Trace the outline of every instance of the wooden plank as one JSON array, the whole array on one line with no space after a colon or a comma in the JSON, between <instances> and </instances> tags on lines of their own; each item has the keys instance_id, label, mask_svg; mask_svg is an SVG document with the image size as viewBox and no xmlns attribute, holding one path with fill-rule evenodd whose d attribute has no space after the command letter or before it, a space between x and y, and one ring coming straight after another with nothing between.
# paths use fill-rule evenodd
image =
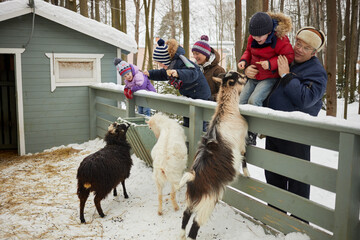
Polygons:
<instances>
[{"instance_id":1,"label":"wooden plank","mask_svg":"<svg viewBox=\"0 0 360 240\"><path fill-rule=\"evenodd\" d=\"M121 116L124 116L126 112L127 111L110 105L97 102L95 105L96 110L100 112L108 114L117 118Z\"/></svg>"},{"instance_id":2,"label":"wooden plank","mask_svg":"<svg viewBox=\"0 0 360 240\"><path fill-rule=\"evenodd\" d=\"M285 234L293 232L299 232L307 234L311 239L322 240L328 240L332 236L326 233L285 214L270 207L252 198L237 192L237 191L230 188L227 188L224 195L223 200L230 205L270 226Z\"/></svg>"},{"instance_id":3,"label":"wooden plank","mask_svg":"<svg viewBox=\"0 0 360 240\"><path fill-rule=\"evenodd\" d=\"M347 239L360 239L359 222L359 211L360 189L360 136L356 136L352 134L344 133L340 133L340 147L338 171L336 190L337 188L336 195L334 229L334 239L338 240Z\"/></svg>"},{"instance_id":4,"label":"wooden plank","mask_svg":"<svg viewBox=\"0 0 360 240\"><path fill-rule=\"evenodd\" d=\"M252 146L248 146L246 154L247 160L250 163L261 168L274 172L281 175L286 176L291 178L332 192L336 193L336 179L337 173L336 169L312 163L308 161L267 150L259 148Z\"/></svg>"},{"instance_id":5,"label":"wooden plank","mask_svg":"<svg viewBox=\"0 0 360 240\"><path fill-rule=\"evenodd\" d=\"M339 133L330 129L320 129L312 126L299 124L297 125L293 125L297 122L292 123L282 122L274 120L269 119L265 119L247 116L246 118L250 124L249 125L249 131L263 134L266 136L270 136L286 140L293 141L304 144L316 146L333 150L338 150L339 146Z\"/></svg>"},{"instance_id":6,"label":"wooden plank","mask_svg":"<svg viewBox=\"0 0 360 240\"><path fill-rule=\"evenodd\" d=\"M334 211L326 207L296 195L289 192L267 184L262 182L255 179L239 176L237 180L231 184L231 186L245 193L249 194L254 197L266 202L285 211L289 212L301 218L309 221L330 231L332 231L334 226L333 222L334 216Z\"/></svg>"}]
</instances>

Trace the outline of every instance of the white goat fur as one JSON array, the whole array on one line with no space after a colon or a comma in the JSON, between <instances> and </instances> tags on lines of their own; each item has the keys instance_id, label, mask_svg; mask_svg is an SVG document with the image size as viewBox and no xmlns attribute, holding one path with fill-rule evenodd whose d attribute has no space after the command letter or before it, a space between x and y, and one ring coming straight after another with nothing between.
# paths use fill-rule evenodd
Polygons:
<instances>
[{"instance_id":1,"label":"white goat fur","mask_svg":"<svg viewBox=\"0 0 360 240\"><path fill-rule=\"evenodd\" d=\"M178 122L160 113L157 113L149 119L148 123L149 127L154 133L157 139L157 143L154 146L151 152L151 156L153 160L153 177L156 183L158 194L159 203L158 214L162 216L162 194L163 188L166 182L170 182L171 186L171 201L176 212L179 208L176 201L176 191L178 188L182 175L187 163L188 155L187 157L186 137L183 129Z\"/></svg>"}]
</instances>

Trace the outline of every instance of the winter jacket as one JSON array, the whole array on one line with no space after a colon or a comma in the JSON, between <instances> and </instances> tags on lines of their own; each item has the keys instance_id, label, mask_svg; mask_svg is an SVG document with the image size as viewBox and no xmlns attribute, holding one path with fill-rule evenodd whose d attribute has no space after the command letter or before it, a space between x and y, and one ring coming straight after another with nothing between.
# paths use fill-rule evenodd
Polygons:
<instances>
[{"instance_id":1,"label":"winter jacket","mask_svg":"<svg viewBox=\"0 0 360 240\"><path fill-rule=\"evenodd\" d=\"M168 49L170 55L171 61L168 69L173 69L177 71L179 78L183 83L179 91L181 95L195 99L210 100L211 94L209 86L204 75L196 64L187 59L187 63L182 60L180 56L184 57L185 51L182 47L177 44L176 40L171 40L167 41ZM165 69L158 69L156 70L149 70L149 79L157 81L168 81L169 79Z\"/></svg>"},{"instance_id":2,"label":"winter jacket","mask_svg":"<svg viewBox=\"0 0 360 240\"><path fill-rule=\"evenodd\" d=\"M211 54L209 60L202 65L200 65L200 68L205 76L205 77L210 88L211 94L211 99L215 101L219 90L220 84L220 83L214 81L212 77L217 77L221 73L225 73L225 72L224 68L219 65L220 59L219 53L211 47Z\"/></svg>"},{"instance_id":3,"label":"winter jacket","mask_svg":"<svg viewBox=\"0 0 360 240\"><path fill-rule=\"evenodd\" d=\"M139 90L146 90L156 92L155 88L154 87L146 75L142 73L136 65L130 64L131 69L133 76L133 80L130 82L126 80L124 80L125 84L125 88L130 88L133 93Z\"/></svg>"},{"instance_id":4,"label":"winter jacket","mask_svg":"<svg viewBox=\"0 0 360 240\"><path fill-rule=\"evenodd\" d=\"M269 35L267 39L264 44L260 45L254 40L251 34L248 39L247 47L239 62L241 61L245 61L247 66L251 65L255 65L260 72L254 77L258 80L262 80L270 78L279 78L277 60L279 55L284 55L287 59L290 64L294 59L294 52L292 47L288 38L285 34L290 31L292 26L290 17L288 17L281 13L269 13L273 20L274 25L274 29ZM269 69L267 70L263 69L261 65L256 62L269 60Z\"/></svg>"},{"instance_id":5,"label":"winter jacket","mask_svg":"<svg viewBox=\"0 0 360 240\"><path fill-rule=\"evenodd\" d=\"M283 83L285 79L279 79L272 91L264 102L264 105L275 110L288 111L300 111L309 114L313 116L317 116L322 106L322 98L326 90L327 78L327 73L317 57L314 56L306 62L298 64L293 64L290 69L292 79L286 84Z\"/></svg>"}]
</instances>

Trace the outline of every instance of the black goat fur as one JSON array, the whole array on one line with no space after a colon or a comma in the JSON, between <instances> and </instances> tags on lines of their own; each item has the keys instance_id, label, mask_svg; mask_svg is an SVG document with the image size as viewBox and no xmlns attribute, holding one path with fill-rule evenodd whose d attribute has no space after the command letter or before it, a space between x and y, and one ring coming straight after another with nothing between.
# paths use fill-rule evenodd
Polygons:
<instances>
[{"instance_id":1,"label":"black goat fur","mask_svg":"<svg viewBox=\"0 0 360 240\"><path fill-rule=\"evenodd\" d=\"M131 168L133 164L130 154L130 146L126 139L126 133L129 126L126 124L118 124L116 122L110 125L105 137L106 146L98 151L84 158L79 167L77 173L78 184L77 193L80 200L80 219L82 223L85 223L84 212L84 207L90 192L94 192L94 202L98 212L101 217L105 216L102 210L100 203L111 191L112 189L115 197L117 194L116 187L121 181L123 189L124 197L128 198L125 186L125 179L129 177Z\"/></svg>"}]
</instances>

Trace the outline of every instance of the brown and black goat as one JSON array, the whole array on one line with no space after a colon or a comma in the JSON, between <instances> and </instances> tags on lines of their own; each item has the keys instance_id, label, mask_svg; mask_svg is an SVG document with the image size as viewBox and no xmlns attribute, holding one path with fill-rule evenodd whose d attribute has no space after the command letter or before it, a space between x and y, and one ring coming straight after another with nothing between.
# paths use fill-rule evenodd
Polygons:
<instances>
[{"instance_id":1,"label":"brown and black goat","mask_svg":"<svg viewBox=\"0 0 360 240\"><path fill-rule=\"evenodd\" d=\"M200 227L207 222L213 211L217 202L222 198L226 185L234 181L240 170L240 166L242 165L244 175L249 176L245 160L245 148L246 144L245 139L247 135L248 125L246 121L241 115L239 109L239 95L246 81L246 77L236 72L228 72L223 78L213 79L221 82L217 100L217 106L215 112L209 125L207 133L202 138L199 146L190 172L185 173L180 183L181 186L187 183L186 201L186 209L183 214L182 225L181 239L185 239L186 234L185 229L192 214L195 214L194 220L188 235L188 239L196 239L197 234Z\"/></svg>"},{"instance_id":2,"label":"brown and black goat","mask_svg":"<svg viewBox=\"0 0 360 240\"><path fill-rule=\"evenodd\" d=\"M84 207L90 192L94 192L94 202L98 212L101 217L105 216L102 210L100 202L113 190L114 196L117 196L116 186L121 182L123 189L124 197L128 198L125 186L125 179L129 177L131 168L133 164L130 154L130 146L126 139L126 133L129 127L127 124L119 124L115 122L108 127L108 131L105 136L106 146L98 151L84 158L79 167L77 173L78 185L77 194L80 200L80 217L81 223L85 223L84 212Z\"/></svg>"}]
</instances>

